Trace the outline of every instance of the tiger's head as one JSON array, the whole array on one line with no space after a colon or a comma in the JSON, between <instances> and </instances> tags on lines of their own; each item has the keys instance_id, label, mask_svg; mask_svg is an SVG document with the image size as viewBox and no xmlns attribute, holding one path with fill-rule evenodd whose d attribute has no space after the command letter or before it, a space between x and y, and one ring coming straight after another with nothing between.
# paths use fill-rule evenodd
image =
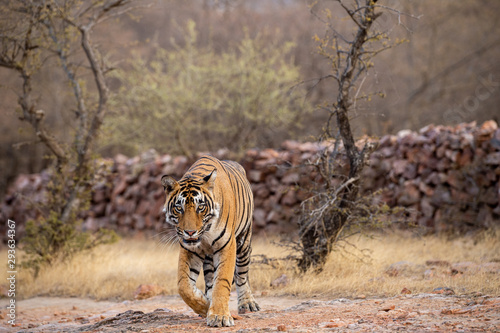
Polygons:
<instances>
[{"instance_id":1,"label":"tiger's head","mask_svg":"<svg viewBox=\"0 0 500 333\"><path fill-rule=\"evenodd\" d=\"M166 222L175 227L178 238L185 246L194 247L199 245L203 237L204 233L210 229L212 222L217 220L219 213L219 208L213 198L213 192L217 171L214 169L210 174L202 178L185 177L178 182L170 176L166 175L162 176L161 181L166 195L166 199L163 211L166 217Z\"/></svg>"}]
</instances>

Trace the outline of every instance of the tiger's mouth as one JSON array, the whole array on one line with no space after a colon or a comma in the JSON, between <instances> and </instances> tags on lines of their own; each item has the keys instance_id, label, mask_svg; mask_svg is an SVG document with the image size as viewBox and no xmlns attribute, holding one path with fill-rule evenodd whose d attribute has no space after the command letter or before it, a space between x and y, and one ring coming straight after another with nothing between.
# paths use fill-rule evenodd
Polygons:
<instances>
[{"instance_id":1,"label":"tiger's mouth","mask_svg":"<svg viewBox=\"0 0 500 333\"><path fill-rule=\"evenodd\" d=\"M190 245L194 245L199 243L201 239L201 237L196 237L198 238L184 238L182 239L183 243Z\"/></svg>"}]
</instances>

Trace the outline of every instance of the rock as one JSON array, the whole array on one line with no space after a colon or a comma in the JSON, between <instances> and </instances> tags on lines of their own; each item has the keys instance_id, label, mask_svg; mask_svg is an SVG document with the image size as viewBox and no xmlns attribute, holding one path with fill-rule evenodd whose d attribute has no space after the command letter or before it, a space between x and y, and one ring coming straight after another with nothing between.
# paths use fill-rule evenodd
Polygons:
<instances>
[{"instance_id":1,"label":"rock","mask_svg":"<svg viewBox=\"0 0 500 333\"><path fill-rule=\"evenodd\" d=\"M491 273L500 274L500 262L486 262L488 263L483 263L479 265L479 267L480 271L488 273Z\"/></svg>"},{"instance_id":2,"label":"rock","mask_svg":"<svg viewBox=\"0 0 500 333\"><path fill-rule=\"evenodd\" d=\"M479 265L475 263L471 262L461 262L459 263L455 263L451 265L451 272L453 275L458 274L471 273L475 273L479 271L480 269Z\"/></svg>"},{"instance_id":3,"label":"rock","mask_svg":"<svg viewBox=\"0 0 500 333\"><path fill-rule=\"evenodd\" d=\"M121 194L127 189L128 185L126 179L122 178L119 182L113 189L112 196L112 201L117 195Z\"/></svg>"},{"instance_id":4,"label":"rock","mask_svg":"<svg viewBox=\"0 0 500 333\"><path fill-rule=\"evenodd\" d=\"M298 202L294 190L290 189L285 193L281 199L281 204L288 206L292 206L294 205Z\"/></svg>"},{"instance_id":5,"label":"rock","mask_svg":"<svg viewBox=\"0 0 500 333\"><path fill-rule=\"evenodd\" d=\"M297 172L289 172L281 179L281 183L283 184L290 185L297 184L300 180L300 174Z\"/></svg>"},{"instance_id":6,"label":"rock","mask_svg":"<svg viewBox=\"0 0 500 333\"><path fill-rule=\"evenodd\" d=\"M438 186L430 199L431 204L436 207L437 207L452 203L450 191L445 187L443 186Z\"/></svg>"},{"instance_id":7,"label":"rock","mask_svg":"<svg viewBox=\"0 0 500 333\"><path fill-rule=\"evenodd\" d=\"M451 265L450 262L449 262L445 260L428 260L424 263L428 266L448 267L452 266Z\"/></svg>"},{"instance_id":8,"label":"rock","mask_svg":"<svg viewBox=\"0 0 500 333\"><path fill-rule=\"evenodd\" d=\"M400 261L390 265L385 271L386 274L392 277L401 276L411 276L417 274L419 274L419 272L423 271L422 267L413 263L406 261Z\"/></svg>"},{"instance_id":9,"label":"rock","mask_svg":"<svg viewBox=\"0 0 500 333\"><path fill-rule=\"evenodd\" d=\"M425 269L424 275L424 279L430 279L434 277L435 273L433 269L427 269L426 271Z\"/></svg>"},{"instance_id":10,"label":"rock","mask_svg":"<svg viewBox=\"0 0 500 333\"><path fill-rule=\"evenodd\" d=\"M493 134L498 128L496 121L492 120L488 120L483 123L480 128L478 134L481 135L485 136Z\"/></svg>"},{"instance_id":11,"label":"rock","mask_svg":"<svg viewBox=\"0 0 500 333\"><path fill-rule=\"evenodd\" d=\"M410 163L406 160L397 160L393 162L392 167L393 172L398 176L404 173L406 169L406 168L409 164Z\"/></svg>"},{"instance_id":12,"label":"rock","mask_svg":"<svg viewBox=\"0 0 500 333\"><path fill-rule=\"evenodd\" d=\"M431 204L430 199L426 197L424 197L420 202L420 210L422 213L424 217L430 218L433 216L434 212L434 208Z\"/></svg>"},{"instance_id":13,"label":"rock","mask_svg":"<svg viewBox=\"0 0 500 333\"><path fill-rule=\"evenodd\" d=\"M432 292L434 294L454 295L455 293L453 289L446 287L437 287L439 288L435 288Z\"/></svg>"},{"instance_id":14,"label":"rock","mask_svg":"<svg viewBox=\"0 0 500 333\"><path fill-rule=\"evenodd\" d=\"M406 130L399 132L397 136L386 135L380 139L379 147L371 156L362 174L360 193L362 195L385 189L374 197L373 202L391 206L400 205L412 209L411 220L436 232L449 231L455 228L465 231L473 228L496 226L500 210L500 194L497 187L500 182L500 130L495 121L489 121L478 127L471 123L451 127L430 125L417 132ZM170 174L179 180L191 162L186 157L165 155L159 157L156 153L147 151L142 156L130 158L122 155L98 163L112 167L98 170L99 181L93 188L91 207L79 216L84 222L83 227L90 231L104 226L126 233L141 229L151 234L160 230L165 217L161 212L165 195L159 181L160 174ZM255 231L284 232L296 231L299 204L312 195L312 185L321 179L313 167L297 167L318 160L317 152L326 150L331 151L332 142L324 143L287 141L282 144L282 149L252 149L247 151L242 162L252 186L255 200ZM36 218L38 214L37 210L29 208L31 202L36 205L46 199L46 185L50 179L50 173L43 172L35 175L19 175L0 204L0 216L3 220L12 219L18 222L18 236L22 238L24 229L23 221ZM335 162L335 172L339 175L345 175L348 171L348 162L341 150ZM331 179L332 186L339 186L342 180L341 176ZM0 232L5 243L6 237L5 226L0 226ZM358 141L356 146L361 147L364 142ZM222 157L227 152L219 152Z\"/></svg>"},{"instance_id":15,"label":"rock","mask_svg":"<svg viewBox=\"0 0 500 333\"><path fill-rule=\"evenodd\" d=\"M160 294L164 291L163 290L160 286L154 285L144 285L140 284L134 293L134 298L138 300L146 299Z\"/></svg>"},{"instance_id":16,"label":"rock","mask_svg":"<svg viewBox=\"0 0 500 333\"><path fill-rule=\"evenodd\" d=\"M402 289L400 293L406 295L412 294L412 292L410 290L405 287L405 288Z\"/></svg>"},{"instance_id":17,"label":"rock","mask_svg":"<svg viewBox=\"0 0 500 333\"><path fill-rule=\"evenodd\" d=\"M259 208L255 208L253 216L254 220L254 225L262 228L266 226L266 213L263 209Z\"/></svg>"},{"instance_id":18,"label":"rock","mask_svg":"<svg viewBox=\"0 0 500 333\"><path fill-rule=\"evenodd\" d=\"M347 326L347 323L346 323L339 318L335 318L337 319L333 319L329 322L321 323L319 325L320 328L334 328L343 327Z\"/></svg>"},{"instance_id":19,"label":"rock","mask_svg":"<svg viewBox=\"0 0 500 333\"><path fill-rule=\"evenodd\" d=\"M265 220L267 224L268 223L278 223L280 220L281 215L278 211L274 210L271 210L267 215Z\"/></svg>"},{"instance_id":20,"label":"rock","mask_svg":"<svg viewBox=\"0 0 500 333\"><path fill-rule=\"evenodd\" d=\"M277 327L277 331L283 331L283 332L287 331L287 329L286 325L280 324L282 325L278 325Z\"/></svg>"},{"instance_id":21,"label":"rock","mask_svg":"<svg viewBox=\"0 0 500 333\"><path fill-rule=\"evenodd\" d=\"M261 170L250 170L247 174L248 178L251 182L256 183L262 182L265 178L265 173Z\"/></svg>"},{"instance_id":22,"label":"rock","mask_svg":"<svg viewBox=\"0 0 500 333\"><path fill-rule=\"evenodd\" d=\"M286 274L283 274L271 282L271 287L275 287L274 288L287 286L290 282L290 280Z\"/></svg>"},{"instance_id":23,"label":"rock","mask_svg":"<svg viewBox=\"0 0 500 333\"><path fill-rule=\"evenodd\" d=\"M395 305L388 305L378 310L379 311L383 311L387 312L395 309Z\"/></svg>"},{"instance_id":24,"label":"rock","mask_svg":"<svg viewBox=\"0 0 500 333\"><path fill-rule=\"evenodd\" d=\"M420 192L417 186L412 183L406 181L401 195L398 199L397 201L399 205L406 206L410 206L420 201Z\"/></svg>"},{"instance_id":25,"label":"rock","mask_svg":"<svg viewBox=\"0 0 500 333\"><path fill-rule=\"evenodd\" d=\"M484 160L484 163L487 165L500 165L500 152L495 152L497 153L492 153L488 154Z\"/></svg>"}]
</instances>

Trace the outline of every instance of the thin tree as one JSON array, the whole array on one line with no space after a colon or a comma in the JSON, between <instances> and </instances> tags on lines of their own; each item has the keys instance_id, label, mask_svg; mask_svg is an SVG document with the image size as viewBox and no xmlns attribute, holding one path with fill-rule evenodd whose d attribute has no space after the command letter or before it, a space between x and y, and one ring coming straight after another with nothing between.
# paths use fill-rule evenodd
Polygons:
<instances>
[{"instance_id":1,"label":"thin tree","mask_svg":"<svg viewBox=\"0 0 500 333\"><path fill-rule=\"evenodd\" d=\"M141 3L131 0L79 1L73 0L44 0L40 1L20 0L0 3L0 66L13 71L18 74L21 79L18 89L19 119L30 124L37 139L47 147L55 160L51 182L48 187L48 195L45 207L38 207L41 214L37 222L33 222L26 233L33 238L26 248L32 254L37 257L36 262L50 262L56 258L61 251L68 253L68 243L77 240L77 214L88 205L90 190L95 181L94 165L92 163L93 148L108 109L107 104L110 92L106 78L110 66L92 39L93 30L105 20L124 14L136 8ZM37 76L43 71L57 70L55 64L59 65L72 92L73 102L70 108L64 111L73 114L75 121L73 141L68 143L54 134L55 130L46 124L47 114L53 114L60 110L44 110L39 107L40 101L43 97L38 94Z\"/></svg>"},{"instance_id":2,"label":"thin tree","mask_svg":"<svg viewBox=\"0 0 500 333\"><path fill-rule=\"evenodd\" d=\"M332 10L327 7L317 11L318 4L311 7L311 13L325 24L327 28L324 37L316 37L320 54L326 58L329 64L330 72L317 81L334 80L337 99L331 104L324 107L329 113L321 140L335 142L333 149L326 149L317 161L313 164L321 178L314 195L302 204L303 209L299 233L301 255L298 261L299 268L304 272L310 268L321 271L341 232L352 217L359 191L359 178L370 152L375 148L375 144L366 142L362 148L357 148L352 130L350 114L359 100L368 100L374 95L383 95L379 92L365 94L361 93L363 84L373 63L373 58L378 54L393 47L395 43L389 43L387 34L374 29L375 22L382 14L382 10L394 12L400 18L401 12L379 4L373 0L357 0L349 1L336 0L336 12L344 12L352 25L345 30L353 29L356 33L341 32L334 22ZM342 153L346 155L349 166L347 175L339 175L336 166ZM340 185L334 185L332 177L344 177Z\"/></svg>"}]
</instances>

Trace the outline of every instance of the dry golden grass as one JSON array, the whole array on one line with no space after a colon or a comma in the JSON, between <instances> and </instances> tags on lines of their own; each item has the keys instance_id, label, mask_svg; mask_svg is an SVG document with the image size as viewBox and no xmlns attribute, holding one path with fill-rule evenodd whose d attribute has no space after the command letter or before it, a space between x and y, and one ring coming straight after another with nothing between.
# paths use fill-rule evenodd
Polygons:
<instances>
[{"instance_id":1,"label":"dry golden grass","mask_svg":"<svg viewBox=\"0 0 500 333\"><path fill-rule=\"evenodd\" d=\"M500 259L500 238L498 232L483 233L479 238L463 238L450 241L437 237L420 237L396 235L380 236L375 239L358 238L350 240L358 249L350 248L354 254L349 254L344 251L336 251L330 257L322 274L308 273L304 275L297 274L293 262L283 262L275 268L261 264L253 265L251 272L251 286L259 295L261 291L266 291L270 295L290 295L328 297L385 296L398 295L404 287L415 293L429 292L438 287L451 287L457 294L476 292L500 295L500 274L483 273L458 275L454 276L437 274L431 279L425 279L421 273L407 276L389 277L384 271L390 264L400 261L408 261L418 265L425 265L425 261L435 259L445 260L451 263L469 261L480 263ZM160 286L166 294L177 294L176 278L178 249L176 245L168 247L159 244L154 240L121 240L118 244L102 246L89 252L79 254L67 263L61 263L41 271L37 279L33 279L29 273L20 269L18 275L18 287L21 299L40 295L89 297L99 299L131 299L137 287L141 284L152 284ZM254 254L265 254L272 257L283 257L287 254L284 249L273 244L268 239L258 238L254 240ZM282 274L286 274L290 280L289 285L276 288L270 287L271 282ZM359 249L368 249L370 253L370 262L359 261ZM6 273L2 272L0 278L5 281ZM6 251L2 251L2 258L6 257Z\"/></svg>"},{"instance_id":2,"label":"dry golden grass","mask_svg":"<svg viewBox=\"0 0 500 333\"><path fill-rule=\"evenodd\" d=\"M481 263L500 260L500 235L496 232L489 232L475 238L462 238L449 241L443 238L434 236L426 237L418 237L403 235L380 236L374 239L362 238L349 241L356 247L346 246L348 252L340 250L331 255L322 273L318 274L312 272L302 275L290 272L291 266L268 270L253 270L253 285L260 289L269 288L269 284L281 274L287 274L291 279L290 285L281 288L271 289L272 294L281 295L291 295L336 297L379 296L391 296L400 294L403 288L407 288L413 293L428 293L439 287L450 287L458 294L476 292L500 295L500 274L485 273L452 275L441 274L438 268L433 278L425 279L422 273L427 268L424 263L428 260L445 260L451 263L466 262ZM392 277L385 273L388 266L401 261L406 261L421 266L418 273ZM276 249L274 253L257 242L255 253L265 253L269 256L283 256ZM370 259L361 261L361 249L366 249Z\"/></svg>"},{"instance_id":3,"label":"dry golden grass","mask_svg":"<svg viewBox=\"0 0 500 333\"><path fill-rule=\"evenodd\" d=\"M124 239L113 245L103 245L89 252L80 253L66 263L61 263L45 269L40 272L38 277L34 279L29 272L19 270L20 297L27 298L38 295L90 297L97 299L131 299L137 287L141 284L154 284L162 287L165 293L170 294L177 293L176 283L177 260L178 252L175 245L168 248L159 244L154 240L130 240Z\"/></svg>"}]
</instances>

